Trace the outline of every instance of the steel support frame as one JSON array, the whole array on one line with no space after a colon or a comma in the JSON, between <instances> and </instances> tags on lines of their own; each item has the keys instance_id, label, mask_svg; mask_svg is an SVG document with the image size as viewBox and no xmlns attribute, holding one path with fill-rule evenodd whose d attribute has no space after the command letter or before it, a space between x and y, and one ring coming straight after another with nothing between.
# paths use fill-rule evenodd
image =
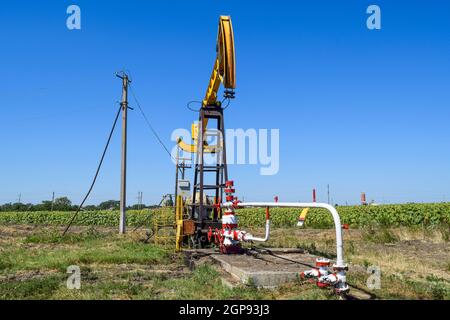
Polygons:
<instances>
[{"instance_id":1,"label":"steel support frame","mask_svg":"<svg viewBox=\"0 0 450 320\"><path fill-rule=\"evenodd\" d=\"M221 228L221 222L219 219L219 210L211 206L204 203L204 199L205 189L214 190L216 202L223 198L223 190L225 187L225 183L228 179L226 156L225 131L223 107L214 105L216 106L207 106L200 109L198 128L197 151L194 177L191 219L196 220L196 227L197 231L196 238L196 242L200 245L206 241L204 237L209 227L216 228ZM208 166L205 172L204 159L204 151L205 129L203 126L205 119L212 119L217 121L216 129L219 133L217 144L221 144L222 149L217 154L215 167ZM205 173L215 173L215 185L205 185ZM211 218L207 213L207 209L212 209L213 215ZM198 204L197 202L197 191L199 194Z\"/></svg>"}]
</instances>

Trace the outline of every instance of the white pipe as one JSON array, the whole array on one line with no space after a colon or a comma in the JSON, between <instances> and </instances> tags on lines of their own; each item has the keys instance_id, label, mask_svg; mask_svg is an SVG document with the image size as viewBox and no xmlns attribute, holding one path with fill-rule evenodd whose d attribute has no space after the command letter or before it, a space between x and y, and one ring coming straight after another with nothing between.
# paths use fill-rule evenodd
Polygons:
<instances>
[{"instance_id":1,"label":"white pipe","mask_svg":"<svg viewBox=\"0 0 450 320\"><path fill-rule=\"evenodd\" d=\"M336 209L332 206L328 204L324 203L315 203L285 202L251 202L234 204L231 202L227 202L222 205L225 207L231 207L235 205L238 207L282 207L305 208L323 208L327 210L331 213L335 225L336 239L336 257L337 255L336 266L339 267L345 267L343 256L343 250L342 229L340 217ZM266 226L266 232L267 230L267 224ZM265 237L268 237L267 233Z\"/></svg>"},{"instance_id":2,"label":"white pipe","mask_svg":"<svg viewBox=\"0 0 450 320\"><path fill-rule=\"evenodd\" d=\"M244 238L245 241L250 241L265 242L269 240L270 226L270 219L266 220L265 237L263 238L254 237L253 235L249 234L247 234Z\"/></svg>"}]
</instances>

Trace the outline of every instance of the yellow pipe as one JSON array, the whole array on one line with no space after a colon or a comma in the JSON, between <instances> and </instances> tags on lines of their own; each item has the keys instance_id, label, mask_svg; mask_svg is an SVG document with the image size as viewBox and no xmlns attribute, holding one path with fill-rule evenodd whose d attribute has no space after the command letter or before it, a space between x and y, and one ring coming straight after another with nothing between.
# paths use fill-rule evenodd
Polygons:
<instances>
[{"instance_id":1,"label":"yellow pipe","mask_svg":"<svg viewBox=\"0 0 450 320\"><path fill-rule=\"evenodd\" d=\"M182 250L183 230L183 201L182 196L178 195L176 199L176 251L180 251Z\"/></svg>"},{"instance_id":2,"label":"yellow pipe","mask_svg":"<svg viewBox=\"0 0 450 320\"><path fill-rule=\"evenodd\" d=\"M177 142L178 146L184 151L192 153L196 153L197 151L197 139L193 139L195 142L195 144L188 144L184 142L180 137ZM216 153L217 147L218 146L212 146L205 144L204 147L204 152L207 153Z\"/></svg>"}]
</instances>

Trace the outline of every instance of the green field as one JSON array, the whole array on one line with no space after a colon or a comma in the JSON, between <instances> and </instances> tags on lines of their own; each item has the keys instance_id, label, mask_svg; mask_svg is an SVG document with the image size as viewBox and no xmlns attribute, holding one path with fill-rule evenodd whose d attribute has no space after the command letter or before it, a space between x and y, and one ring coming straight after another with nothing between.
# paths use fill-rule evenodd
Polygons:
<instances>
[{"instance_id":1,"label":"green field","mask_svg":"<svg viewBox=\"0 0 450 320\"><path fill-rule=\"evenodd\" d=\"M378 226L437 227L450 226L450 203L433 203L429 204L410 204L367 206L343 206L337 207L342 223L347 224L352 228L357 228L367 226ZM0 224L29 224L52 225L62 225L67 224L72 216L73 212L30 211L32 212L0 212ZM74 222L75 225L98 226L117 226L119 222L119 211L81 211ZM289 227L295 225L300 212L298 209L274 208L271 212L271 219L273 227ZM170 209L139 210L131 210L127 212L127 222L128 226L150 225L153 217L161 213L170 213ZM238 213L240 225L244 227L253 227L264 226L265 217L263 209L239 209ZM311 209L306 220L305 227L314 228L328 228L333 226L333 222L329 213L323 209Z\"/></svg>"},{"instance_id":2,"label":"green field","mask_svg":"<svg viewBox=\"0 0 450 320\"><path fill-rule=\"evenodd\" d=\"M0 299L337 299L332 291L318 288L310 282L293 281L275 290L257 289L250 285L230 288L222 284L223 272L208 264L191 271L183 264L183 254L174 252L173 247L163 247L144 242L145 232L131 232L125 236L116 235L116 228L94 227L75 227L64 239L60 235L63 227L17 225L13 226L0 226ZM450 299L450 276L449 243L440 231L424 229L411 231L407 228L388 228L390 229L348 230L345 235L345 257L350 266L348 280L353 292L358 288L366 288L367 275L365 268L370 265L379 265L382 270L382 289L371 291L373 299ZM333 230L303 229L275 229L267 246L303 248L314 254L333 257L335 250ZM67 269L71 265L80 266L82 285L80 290L70 290L66 287ZM257 235L263 229L254 229Z\"/></svg>"},{"instance_id":3,"label":"green field","mask_svg":"<svg viewBox=\"0 0 450 320\"><path fill-rule=\"evenodd\" d=\"M317 288L313 283L297 281L287 284L275 290L257 289L250 285L230 288L222 283L223 272L208 264L191 271L184 265L182 253L175 253L173 246L160 246L148 241L147 230L152 228L153 218L159 214L172 215L171 209L128 211L128 235L117 236L118 211L102 211L80 212L71 231L63 238L60 234L74 212L0 212L0 299L337 299L331 291ZM348 279L353 291L366 288L367 266L376 265L382 269L382 288L370 292L372 299L450 299L450 203L375 206L360 206L338 207L343 223L350 224L350 230L344 230L344 252L346 261L350 264ZM271 240L259 246L302 248L315 255L335 258L335 239L332 221L327 212L320 210L311 210L307 217L306 228L295 228L299 209L273 209L271 213L272 225ZM241 228L256 234L263 234L264 209L244 209L238 211ZM81 268L82 286L81 290L70 290L66 288L67 268L72 264Z\"/></svg>"}]
</instances>

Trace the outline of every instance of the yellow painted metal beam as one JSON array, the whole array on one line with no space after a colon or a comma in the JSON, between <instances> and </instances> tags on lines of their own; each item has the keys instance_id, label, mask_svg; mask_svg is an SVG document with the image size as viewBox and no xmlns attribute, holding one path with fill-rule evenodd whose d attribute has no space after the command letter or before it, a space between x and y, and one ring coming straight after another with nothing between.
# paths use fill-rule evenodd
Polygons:
<instances>
[{"instance_id":1,"label":"yellow painted metal beam","mask_svg":"<svg viewBox=\"0 0 450 320\"><path fill-rule=\"evenodd\" d=\"M304 223L306 219L307 214L309 210L309 208L304 208L301 212L301 213L298 219L297 226L303 226Z\"/></svg>"},{"instance_id":2,"label":"yellow painted metal beam","mask_svg":"<svg viewBox=\"0 0 450 320\"><path fill-rule=\"evenodd\" d=\"M232 24L230 16L220 16L218 30L216 49L217 53L212 72L206 92L205 97L202 102L202 108L209 106L214 106L221 103L217 100L217 95L221 84L223 84L224 88L231 90L235 89L236 85L235 57L234 38ZM179 139L177 143L180 148L184 151L192 153L197 153L198 137L198 124L192 124L191 132L193 144L189 144ZM205 143L204 146L204 152L209 153L215 153L218 146L210 146ZM208 124L208 119L204 119L203 124L203 132L205 132Z\"/></svg>"},{"instance_id":3,"label":"yellow painted metal beam","mask_svg":"<svg viewBox=\"0 0 450 320\"><path fill-rule=\"evenodd\" d=\"M194 139L195 143L195 144L189 144L185 143L182 139L179 139L177 143L178 145L183 151L192 153L196 153L197 151L197 143L196 143L197 139ZM205 144L204 147L204 152L207 153L216 153L217 147L218 146L212 146Z\"/></svg>"},{"instance_id":4,"label":"yellow painted metal beam","mask_svg":"<svg viewBox=\"0 0 450 320\"><path fill-rule=\"evenodd\" d=\"M235 58L234 37L231 19L231 16L220 16L219 23L216 51L217 53L216 59L214 63L213 69L203 103L203 106L213 105L217 104L217 95L221 82L226 89L235 89L236 85Z\"/></svg>"},{"instance_id":5,"label":"yellow painted metal beam","mask_svg":"<svg viewBox=\"0 0 450 320\"><path fill-rule=\"evenodd\" d=\"M181 251L182 249L183 235L183 201L182 196L178 195L176 199L176 251Z\"/></svg>"}]
</instances>

